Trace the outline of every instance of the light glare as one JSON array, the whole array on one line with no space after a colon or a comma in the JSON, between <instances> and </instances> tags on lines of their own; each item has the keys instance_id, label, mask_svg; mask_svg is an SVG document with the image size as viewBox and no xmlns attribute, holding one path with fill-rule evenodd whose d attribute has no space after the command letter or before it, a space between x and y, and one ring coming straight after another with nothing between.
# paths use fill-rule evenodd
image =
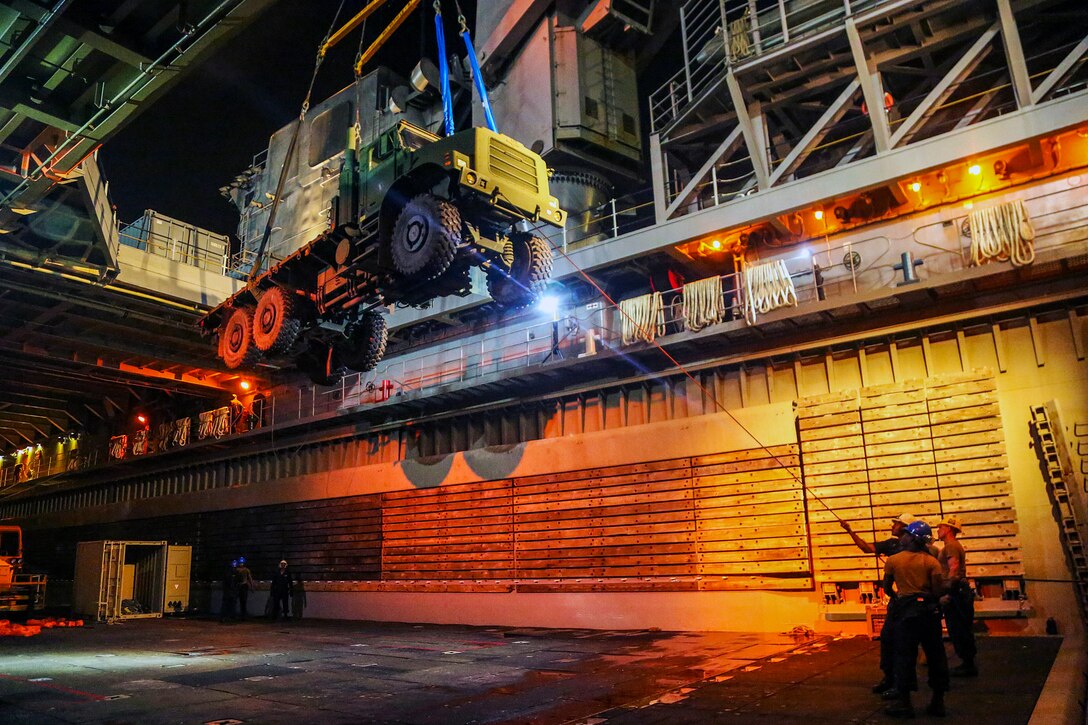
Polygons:
<instances>
[{"instance_id":1,"label":"light glare","mask_svg":"<svg viewBox=\"0 0 1088 725\"><path fill-rule=\"evenodd\" d=\"M553 295L543 295L538 302L538 309L543 313L553 315L559 310L559 301L557 297Z\"/></svg>"}]
</instances>

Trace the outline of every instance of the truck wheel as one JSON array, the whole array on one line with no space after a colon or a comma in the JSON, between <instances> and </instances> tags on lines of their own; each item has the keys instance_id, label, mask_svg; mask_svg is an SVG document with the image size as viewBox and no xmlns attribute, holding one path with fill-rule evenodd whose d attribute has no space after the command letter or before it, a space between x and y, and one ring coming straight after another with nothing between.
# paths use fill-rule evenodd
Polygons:
<instances>
[{"instance_id":1,"label":"truck wheel","mask_svg":"<svg viewBox=\"0 0 1088 725\"><path fill-rule=\"evenodd\" d=\"M296 361L298 368L308 376L313 383L322 386L333 386L340 383L347 371L341 360L342 356L336 347L318 343L312 345Z\"/></svg>"},{"instance_id":2,"label":"truck wheel","mask_svg":"<svg viewBox=\"0 0 1088 725\"><path fill-rule=\"evenodd\" d=\"M253 339L258 349L267 353L273 354L285 351L295 343L302 329L302 322L300 314L298 297L281 287L272 287L264 291L259 300L254 315Z\"/></svg>"},{"instance_id":3,"label":"truck wheel","mask_svg":"<svg viewBox=\"0 0 1088 725\"><path fill-rule=\"evenodd\" d=\"M461 212L451 203L427 193L414 196L405 206L396 220L391 240L391 254L395 270L404 277L421 280L437 278L448 269L454 258L461 235Z\"/></svg>"},{"instance_id":4,"label":"truck wheel","mask_svg":"<svg viewBox=\"0 0 1088 725\"><path fill-rule=\"evenodd\" d=\"M547 241L541 238L525 234L517 234L510 236L513 249L513 262L508 271L492 266L487 275L488 291L497 304L505 308L514 309L528 306L535 303L543 292L551 275L553 257L550 246Z\"/></svg>"},{"instance_id":5,"label":"truck wheel","mask_svg":"<svg viewBox=\"0 0 1088 725\"><path fill-rule=\"evenodd\" d=\"M384 356L388 338L387 322L385 316L377 311L372 310L366 312L363 316L350 330L349 353L346 363L348 368L361 372L366 372L374 369Z\"/></svg>"},{"instance_id":6,"label":"truck wheel","mask_svg":"<svg viewBox=\"0 0 1088 725\"><path fill-rule=\"evenodd\" d=\"M234 307L219 333L219 355L228 368L233 369L250 366L256 363L260 358L260 351L256 346L253 339L254 317L254 308L249 306Z\"/></svg>"}]
</instances>

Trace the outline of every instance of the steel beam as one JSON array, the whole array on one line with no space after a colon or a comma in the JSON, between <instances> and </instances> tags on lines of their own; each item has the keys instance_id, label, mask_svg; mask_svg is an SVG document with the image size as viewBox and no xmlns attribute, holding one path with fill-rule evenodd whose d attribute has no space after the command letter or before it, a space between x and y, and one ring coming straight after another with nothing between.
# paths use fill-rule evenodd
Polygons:
<instances>
[{"instance_id":1,"label":"steel beam","mask_svg":"<svg viewBox=\"0 0 1088 725\"><path fill-rule=\"evenodd\" d=\"M1032 104L1038 104L1052 90L1054 86L1070 73L1073 68L1081 61L1088 50L1088 36L1086 36L1070 51L1047 77L1032 92Z\"/></svg>"},{"instance_id":2,"label":"steel beam","mask_svg":"<svg viewBox=\"0 0 1088 725\"><path fill-rule=\"evenodd\" d=\"M848 17L845 22L845 26L858 77L868 110L868 114L873 132L877 154L883 153L891 149L889 124L883 100L884 92L876 65L867 58L861 38L853 18Z\"/></svg>"},{"instance_id":3,"label":"steel beam","mask_svg":"<svg viewBox=\"0 0 1088 725\"><path fill-rule=\"evenodd\" d=\"M1027 68L1017 24L1009 0L997 0L1003 42L1005 49L1007 64L1010 71L1014 93L1018 104L1018 108L1025 108L1034 105L1029 73Z\"/></svg>"},{"instance_id":4,"label":"steel beam","mask_svg":"<svg viewBox=\"0 0 1088 725\"><path fill-rule=\"evenodd\" d=\"M553 276L558 277L577 273L571 262L588 271L655 252L679 243L808 207L827 198L831 188L839 195L846 195L892 179L909 177L962 160L967 149L977 154L1059 131L1085 122L1088 117L1088 91L1081 91L1023 111L1014 112L976 124L968 130L954 131L890 151L882 156L868 158L809 177L799 182L777 186L763 192L678 218L570 253L571 260L556 259Z\"/></svg>"},{"instance_id":5,"label":"steel beam","mask_svg":"<svg viewBox=\"0 0 1088 725\"><path fill-rule=\"evenodd\" d=\"M758 104L748 105L744 98L741 88L733 71L728 70L726 80L730 95L756 177L759 188L764 189L769 188L769 171L763 138L766 134L756 130L756 121L761 125L763 117Z\"/></svg>"},{"instance_id":6,"label":"steel beam","mask_svg":"<svg viewBox=\"0 0 1088 725\"><path fill-rule=\"evenodd\" d=\"M34 421L44 420L52 425L62 432L67 431L66 427L60 425L48 416L15 412L8 409L0 410L0 418L10 422L21 422L38 430L44 437L49 435L39 429Z\"/></svg>"},{"instance_id":7,"label":"steel beam","mask_svg":"<svg viewBox=\"0 0 1088 725\"><path fill-rule=\"evenodd\" d=\"M831 126L837 122L847 110L847 106L860 86L858 79L853 79L827 108L817 122L811 126L809 130L782 161L770 176L769 182L772 186L784 177L789 175L796 166L800 165L808 155L809 149L814 145L818 145L830 130Z\"/></svg>"},{"instance_id":8,"label":"steel beam","mask_svg":"<svg viewBox=\"0 0 1088 725\"><path fill-rule=\"evenodd\" d=\"M0 430L6 430L11 431L15 433L20 437L24 439L28 444L32 444L35 442L23 433L20 429L9 426L2 426Z\"/></svg>"},{"instance_id":9,"label":"steel beam","mask_svg":"<svg viewBox=\"0 0 1088 725\"><path fill-rule=\"evenodd\" d=\"M993 100L997 94L997 89L993 89L978 96L971 108L967 110L957 122L952 130L959 130L971 126L977 117L981 115L986 108Z\"/></svg>"},{"instance_id":10,"label":"steel beam","mask_svg":"<svg viewBox=\"0 0 1088 725\"><path fill-rule=\"evenodd\" d=\"M1000 29L996 23L984 32L919 104L909 116L901 122L889 141L893 148L899 146L910 132L918 125L925 122L932 114L952 93L956 84L971 74L992 48L991 43Z\"/></svg>"},{"instance_id":11,"label":"steel beam","mask_svg":"<svg viewBox=\"0 0 1088 725\"><path fill-rule=\"evenodd\" d=\"M724 156L732 152L742 140L742 130L740 124L733 129L712 153L709 159L692 176L690 180L668 207L665 212L665 218L671 217L678 208L686 203L688 198L695 192L699 184L715 164Z\"/></svg>"},{"instance_id":12,"label":"steel beam","mask_svg":"<svg viewBox=\"0 0 1088 725\"><path fill-rule=\"evenodd\" d=\"M654 206L655 220L657 224L663 223L667 218L667 189L661 143L659 133L652 133L650 137L650 147L649 156L654 197Z\"/></svg>"},{"instance_id":13,"label":"steel beam","mask_svg":"<svg viewBox=\"0 0 1088 725\"><path fill-rule=\"evenodd\" d=\"M0 83L4 82L10 75L17 65L30 54L39 37L46 32L59 15L72 0L58 0L48 12L39 18L35 18L36 26L11 53L0 68Z\"/></svg>"}]
</instances>

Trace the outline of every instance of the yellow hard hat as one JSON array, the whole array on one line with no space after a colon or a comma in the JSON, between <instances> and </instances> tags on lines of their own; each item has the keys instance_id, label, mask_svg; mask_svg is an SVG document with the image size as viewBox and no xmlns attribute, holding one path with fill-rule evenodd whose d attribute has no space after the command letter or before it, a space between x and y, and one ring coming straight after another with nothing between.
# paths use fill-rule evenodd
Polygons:
<instances>
[{"instance_id":1,"label":"yellow hard hat","mask_svg":"<svg viewBox=\"0 0 1088 725\"><path fill-rule=\"evenodd\" d=\"M938 524L938 526L946 526L952 529L958 533L962 531L962 529L959 517L955 515L946 515Z\"/></svg>"}]
</instances>

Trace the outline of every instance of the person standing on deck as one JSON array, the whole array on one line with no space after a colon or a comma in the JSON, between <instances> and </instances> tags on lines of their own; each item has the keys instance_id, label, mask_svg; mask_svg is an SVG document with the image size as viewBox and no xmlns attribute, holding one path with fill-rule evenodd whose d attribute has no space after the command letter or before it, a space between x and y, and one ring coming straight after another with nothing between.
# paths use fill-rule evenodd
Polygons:
<instances>
[{"instance_id":1,"label":"person standing on deck","mask_svg":"<svg viewBox=\"0 0 1088 725\"><path fill-rule=\"evenodd\" d=\"M889 557L902 550L901 538L909 525L916 519L911 513L906 512L891 520L891 536L885 540L873 542L865 541L855 532L847 521L840 520L840 525L851 537L853 541L863 552L883 557ZM894 665L893 640L889 627L889 621L886 617L880 633L880 668L883 674L882 679L872 687L872 693L881 694L892 689L894 685L893 669Z\"/></svg>"},{"instance_id":2,"label":"person standing on deck","mask_svg":"<svg viewBox=\"0 0 1088 725\"><path fill-rule=\"evenodd\" d=\"M949 688L948 663L942 640L939 598L944 586L940 563L929 553L927 546L931 539L931 529L924 521L916 520L909 525L904 540L905 549L890 557L885 564L884 589L892 597L887 616L894 644L894 689L884 694L886 699L893 700L884 713L896 718L913 718L915 714L911 702L911 691L918 689L916 668L919 644L925 653L932 699L926 709L928 715L940 717L945 715L944 694Z\"/></svg>"},{"instance_id":3,"label":"person standing on deck","mask_svg":"<svg viewBox=\"0 0 1088 725\"><path fill-rule=\"evenodd\" d=\"M959 677L974 677L979 674L975 663L976 647L973 629L974 621L974 603L975 595L967 580L965 549L956 537L962 530L958 516L950 515L942 519L938 525L938 537L945 544L938 557L944 579L944 593L940 600L950 639L956 654L962 663L951 670L951 675Z\"/></svg>"}]
</instances>

